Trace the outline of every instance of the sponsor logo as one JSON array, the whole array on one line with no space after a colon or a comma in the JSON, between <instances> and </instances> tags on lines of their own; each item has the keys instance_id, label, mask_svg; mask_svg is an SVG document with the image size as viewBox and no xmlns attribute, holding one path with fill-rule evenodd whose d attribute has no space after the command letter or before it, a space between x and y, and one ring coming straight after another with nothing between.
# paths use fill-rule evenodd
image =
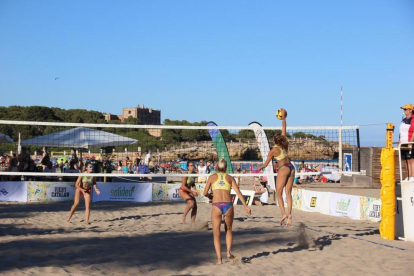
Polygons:
<instances>
[{"instance_id":1,"label":"sponsor logo","mask_svg":"<svg viewBox=\"0 0 414 276\"><path fill-rule=\"evenodd\" d=\"M111 189L110 192L110 198L113 199L131 199L135 190L135 186L132 186L131 190L124 187L119 187L116 189Z\"/></svg>"},{"instance_id":2,"label":"sponsor logo","mask_svg":"<svg viewBox=\"0 0 414 276\"><path fill-rule=\"evenodd\" d=\"M53 192L51 193L51 197L57 197L62 198L60 197L65 197L69 198L70 197L70 193L68 192L66 187L55 187Z\"/></svg>"},{"instance_id":3,"label":"sponsor logo","mask_svg":"<svg viewBox=\"0 0 414 276\"><path fill-rule=\"evenodd\" d=\"M7 190L3 189L1 190L0 191L5 197L9 192Z\"/></svg>"},{"instance_id":4,"label":"sponsor logo","mask_svg":"<svg viewBox=\"0 0 414 276\"><path fill-rule=\"evenodd\" d=\"M376 205L374 204L372 209L373 210L369 211L369 217L374 218L379 218L381 217L380 213L381 207L381 205Z\"/></svg>"},{"instance_id":5,"label":"sponsor logo","mask_svg":"<svg viewBox=\"0 0 414 276\"><path fill-rule=\"evenodd\" d=\"M178 194L179 189L175 189L175 193L172 194L173 198L175 199L176 198L180 198L179 193Z\"/></svg>"},{"instance_id":6,"label":"sponsor logo","mask_svg":"<svg viewBox=\"0 0 414 276\"><path fill-rule=\"evenodd\" d=\"M347 203L344 199L341 199L341 200L337 202L337 206L336 209L337 211L347 213L348 211L348 209L351 203L351 202L350 198Z\"/></svg>"},{"instance_id":7,"label":"sponsor logo","mask_svg":"<svg viewBox=\"0 0 414 276\"><path fill-rule=\"evenodd\" d=\"M311 198L310 207L316 207L316 203L317 197L313 197Z\"/></svg>"}]
</instances>

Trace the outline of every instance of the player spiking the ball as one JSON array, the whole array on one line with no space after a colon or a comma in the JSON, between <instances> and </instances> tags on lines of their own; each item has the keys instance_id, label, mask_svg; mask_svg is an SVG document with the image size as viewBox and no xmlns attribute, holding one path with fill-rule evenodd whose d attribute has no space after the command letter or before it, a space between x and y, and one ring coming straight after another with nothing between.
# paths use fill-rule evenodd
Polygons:
<instances>
[{"instance_id":1,"label":"player spiking the ball","mask_svg":"<svg viewBox=\"0 0 414 276\"><path fill-rule=\"evenodd\" d=\"M268 165L272 158L276 160L278 167L278 173L276 181L276 192L277 198L281 212L282 216L280 223L282 226L286 222L286 226L290 226L292 221L292 189L295 176L295 168L290 159L288 155L288 140L286 136L286 121L287 113L285 109L281 108L276 113L276 117L282 121L282 132L275 134L273 138L274 146L269 153L266 160L264 164L258 168L259 170L264 169ZM282 192L283 194L283 188L286 188L287 207L288 209L286 214Z\"/></svg>"}]
</instances>

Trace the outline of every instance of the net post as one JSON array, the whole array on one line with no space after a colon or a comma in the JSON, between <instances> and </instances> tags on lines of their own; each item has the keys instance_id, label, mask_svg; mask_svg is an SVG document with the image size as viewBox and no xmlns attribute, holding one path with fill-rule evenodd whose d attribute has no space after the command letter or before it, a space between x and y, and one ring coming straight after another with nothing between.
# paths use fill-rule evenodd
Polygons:
<instances>
[{"instance_id":1,"label":"net post","mask_svg":"<svg viewBox=\"0 0 414 276\"><path fill-rule=\"evenodd\" d=\"M342 154L343 156L342 141L342 126L339 130L339 136L338 143L339 141L338 150L339 154L338 159L339 172L342 173L343 166L342 162L343 162L342 158L343 160Z\"/></svg>"},{"instance_id":2,"label":"net post","mask_svg":"<svg viewBox=\"0 0 414 276\"><path fill-rule=\"evenodd\" d=\"M361 156L360 147L360 143L359 128L357 128L356 131L357 144L357 148L358 164L358 172L362 171L361 170Z\"/></svg>"}]
</instances>

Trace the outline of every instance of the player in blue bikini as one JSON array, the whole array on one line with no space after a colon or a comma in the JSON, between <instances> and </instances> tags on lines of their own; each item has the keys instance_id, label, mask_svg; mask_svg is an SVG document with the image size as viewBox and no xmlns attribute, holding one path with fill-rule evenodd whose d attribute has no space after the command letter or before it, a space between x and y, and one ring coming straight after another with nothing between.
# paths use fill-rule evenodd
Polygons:
<instances>
[{"instance_id":1,"label":"player in blue bikini","mask_svg":"<svg viewBox=\"0 0 414 276\"><path fill-rule=\"evenodd\" d=\"M273 158L276 160L278 167L278 172L276 180L276 192L277 198L282 215L282 218L279 224L283 225L286 219L286 225L289 226L291 225L292 215L292 191L293 183L295 176L295 168L292 163L288 155L288 141L286 137L286 111L282 108L282 133L274 135L273 140L275 145L272 150L268 154L266 162L258 168L260 170L266 167ZM282 194L283 192L283 188L285 188L286 192L288 211L288 215L287 215L284 207L284 203Z\"/></svg>"},{"instance_id":2,"label":"player in blue bikini","mask_svg":"<svg viewBox=\"0 0 414 276\"><path fill-rule=\"evenodd\" d=\"M230 194L232 187L238 196L239 200L243 203L246 213L251 214L251 211L246 204L244 198L239 189L234 178L226 174L227 166L227 162L223 159L221 159L218 164L218 172L209 177L203 195L213 200L211 215L215 249L217 256L217 264L222 264L220 234L220 228L223 216L224 216L225 230L226 234L227 256L228 260L236 258L231 253L231 249L233 240L232 227L234 215L233 202L231 201ZM211 187L212 194L209 192Z\"/></svg>"}]
</instances>

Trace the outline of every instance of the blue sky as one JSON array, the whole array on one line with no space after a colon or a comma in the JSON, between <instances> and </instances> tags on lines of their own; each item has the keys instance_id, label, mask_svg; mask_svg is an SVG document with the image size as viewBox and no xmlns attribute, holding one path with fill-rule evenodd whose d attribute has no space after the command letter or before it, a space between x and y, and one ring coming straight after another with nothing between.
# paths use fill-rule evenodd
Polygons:
<instances>
[{"instance_id":1,"label":"blue sky","mask_svg":"<svg viewBox=\"0 0 414 276\"><path fill-rule=\"evenodd\" d=\"M0 77L1 105L40 105L64 108L80 108L120 114L123 107L143 105L162 110L162 118L194 121L211 120L220 125L246 125L255 120L266 126L280 125L274 114L281 106L288 110L288 126L320 126L340 124L340 88L342 84L344 93L344 125L362 125L392 122L398 128L402 114L399 107L408 102L414 102L411 97L414 85L414 0L385 1L304 1L193 1L38 1L2 0L0 4ZM361 145L383 146L385 142L385 125L361 126Z\"/></svg>"}]
</instances>

